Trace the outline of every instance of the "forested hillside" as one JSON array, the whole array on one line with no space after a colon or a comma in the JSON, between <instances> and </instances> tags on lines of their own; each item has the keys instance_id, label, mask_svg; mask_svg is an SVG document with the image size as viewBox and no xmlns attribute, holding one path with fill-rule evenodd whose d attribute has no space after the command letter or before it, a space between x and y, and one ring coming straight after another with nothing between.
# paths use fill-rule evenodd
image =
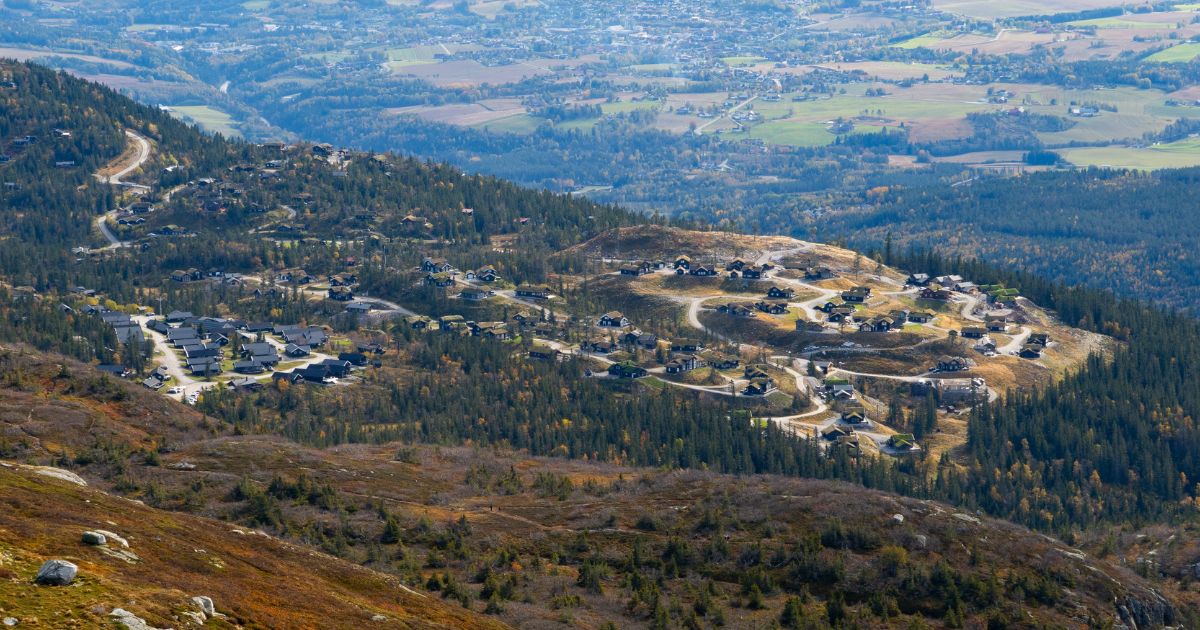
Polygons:
<instances>
[{"instance_id":1,"label":"forested hillside","mask_svg":"<svg viewBox=\"0 0 1200 630\"><path fill-rule=\"evenodd\" d=\"M1195 192L1200 174L1195 168L1151 173L1098 170L1042 173L1012 178L985 177L962 186L891 187L856 210L825 215L816 224L820 235L862 245L883 242L889 233L896 243L935 246L949 254L981 258L1005 266L1019 267L1060 282L1112 289L1123 296L1190 310L1200 307L1200 259L1196 255L1196 245L1200 240L1200 220L1196 215Z\"/></svg>"}]
</instances>

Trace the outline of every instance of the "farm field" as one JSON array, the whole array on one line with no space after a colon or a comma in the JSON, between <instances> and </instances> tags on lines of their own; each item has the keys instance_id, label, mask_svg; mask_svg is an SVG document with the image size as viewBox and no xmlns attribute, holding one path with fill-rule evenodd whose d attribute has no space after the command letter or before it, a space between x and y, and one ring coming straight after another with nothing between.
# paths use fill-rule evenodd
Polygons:
<instances>
[{"instance_id":1,"label":"farm field","mask_svg":"<svg viewBox=\"0 0 1200 630\"><path fill-rule=\"evenodd\" d=\"M1185 63L1191 61L1200 55L1200 43L1185 43L1171 47L1148 56L1145 60L1164 63Z\"/></svg>"},{"instance_id":2,"label":"farm field","mask_svg":"<svg viewBox=\"0 0 1200 630\"><path fill-rule=\"evenodd\" d=\"M907 79L918 80L926 76L933 81L938 81L962 75L963 73L948 67L934 64L878 61L872 62L837 63L807 66L800 68L786 69L798 74L809 72L812 68L820 68L852 73L861 71L870 77L891 81L902 81Z\"/></svg>"},{"instance_id":3,"label":"farm field","mask_svg":"<svg viewBox=\"0 0 1200 630\"><path fill-rule=\"evenodd\" d=\"M192 121L209 131L222 134L227 137L240 137L240 133L235 127L235 122L229 114L221 110L208 106L170 106L170 110L179 117Z\"/></svg>"},{"instance_id":4,"label":"farm field","mask_svg":"<svg viewBox=\"0 0 1200 630\"><path fill-rule=\"evenodd\" d=\"M552 72L531 63L513 64L498 66L486 66L474 60L456 60L437 63L425 63L396 66L391 66L394 73L405 75L410 75L433 84L439 87L474 86L486 84L499 85L514 83L530 77Z\"/></svg>"},{"instance_id":5,"label":"farm field","mask_svg":"<svg viewBox=\"0 0 1200 630\"><path fill-rule=\"evenodd\" d=\"M532 133L543 121L542 119L533 117L526 114L518 114L494 120L476 126L493 132L506 133L525 134Z\"/></svg>"},{"instance_id":6,"label":"farm field","mask_svg":"<svg viewBox=\"0 0 1200 630\"><path fill-rule=\"evenodd\" d=\"M1093 166L1142 170L1152 170L1200 166L1200 140L1190 139L1173 143L1156 145L1143 148L1121 147L1080 148L1059 150L1065 159L1079 167Z\"/></svg>"}]
</instances>

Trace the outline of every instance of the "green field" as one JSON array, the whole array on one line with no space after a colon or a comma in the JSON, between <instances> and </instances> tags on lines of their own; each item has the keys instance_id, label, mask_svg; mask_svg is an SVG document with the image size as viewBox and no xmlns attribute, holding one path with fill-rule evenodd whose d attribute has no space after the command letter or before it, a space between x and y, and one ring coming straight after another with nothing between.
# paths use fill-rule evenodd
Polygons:
<instances>
[{"instance_id":1,"label":"green field","mask_svg":"<svg viewBox=\"0 0 1200 630\"><path fill-rule=\"evenodd\" d=\"M604 103L600 107L605 114L614 114L625 113L638 110L656 110L660 108L661 103L657 101L620 101L622 102Z\"/></svg>"},{"instance_id":2,"label":"green field","mask_svg":"<svg viewBox=\"0 0 1200 630\"><path fill-rule=\"evenodd\" d=\"M394 69L407 66L432 64L439 62L438 55L455 54L459 52L474 50L479 48L474 46L455 44L445 45L427 45L386 49L386 53L389 67Z\"/></svg>"},{"instance_id":3,"label":"green field","mask_svg":"<svg viewBox=\"0 0 1200 630\"><path fill-rule=\"evenodd\" d=\"M268 8L270 4L269 0L249 0L241 4L243 8L249 11L260 11Z\"/></svg>"},{"instance_id":4,"label":"green field","mask_svg":"<svg viewBox=\"0 0 1200 630\"><path fill-rule=\"evenodd\" d=\"M1145 61L1165 63L1184 63L1189 62L1200 56L1200 43L1183 43L1158 52L1145 58Z\"/></svg>"},{"instance_id":5,"label":"green field","mask_svg":"<svg viewBox=\"0 0 1200 630\"><path fill-rule=\"evenodd\" d=\"M731 67L749 66L766 61L766 58L759 56L731 56L720 59L724 64Z\"/></svg>"},{"instance_id":6,"label":"green field","mask_svg":"<svg viewBox=\"0 0 1200 630\"><path fill-rule=\"evenodd\" d=\"M1120 17L1108 17L1085 20L1080 20L1067 23L1072 26L1083 27L1092 27L1102 29L1165 29L1174 28L1174 25L1163 22L1142 22L1124 19Z\"/></svg>"},{"instance_id":7,"label":"green field","mask_svg":"<svg viewBox=\"0 0 1200 630\"><path fill-rule=\"evenodd\" d=\"M179 117L199 125L207 131L221 134L227 137L240 137L240 132L235 128L236 123L228 113L209 106L171 106L171 111Z\"/></svg>"},{"instance_id":8,"label":"green field","mask_svg":"<svg viewBox=\"0 0 1200 630\"><path fill-rule=\"evenodd\" d=\"M519 114L491 121L478 126L478 128L485 129L492 132L523 134L528 134L533 132L544 120L524 114Z\"/></svg>"},{"instance_id":9,"label":"green field","mask_svg":"<svg viewBox=\"0 0 1200 630\"><path fill-rule=\"evenodd\" d=\"M826 125L822 123L809 123L790 121L770 121L751 127L748 137L761 140L770 144L813 147L831 144L836 138L835 134L829 132Z\"/></svg>"},{"instance_id":10,"label":"green field","mask_svg":"<svg viewBox=\"0 0 1200 630\"><path fill-rule=\"evenodd\" d=\"M637 64L628 66L628 70L636 72L661 73L673 71L678 65L671 63L650 63L648 64Z\"/></svg>"},{"instance_id":11,"label":"green field","mask_svg":"<svg viewBox=\"0 0 1200 630\"><path fill-rule=\"evenodd\" d=\"M945 34L940 32L932 32L914 37L892 45L892 47L904 49L912 49L931 46L942 41L946 38Z\"/></svg>"},{"instance_id":12,"label":"green field","mask_svg":"<svg viewBox=\"0 0 1200 630\"><path fill-rule=\"evenodd\" d=\"M1065 149L1058 151L1068 161L1080 167L1091 166L1151 170L1200 166L1200 139L1187 139L1172 143L1151 146L1146 148L1110 147Z\"/></svg>"}]
</instances>

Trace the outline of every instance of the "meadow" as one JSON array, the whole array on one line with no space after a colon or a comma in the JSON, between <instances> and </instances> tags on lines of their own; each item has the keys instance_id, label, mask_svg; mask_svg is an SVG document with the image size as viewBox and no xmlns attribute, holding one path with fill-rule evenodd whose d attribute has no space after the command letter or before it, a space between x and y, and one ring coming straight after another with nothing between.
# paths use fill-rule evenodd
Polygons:
<instances>
[{"instance_id":1,"label":"meadow","mask_svg":"<svg viewBox=\"0 0 1200 630\"><path fill-rule=\"evenodd\" d=\"M170 106L171 111L179 117L193 122L210 132L219 133L227 137L240 137L240 133L235 126L237 122L227 113L211 106Z\"/></svg>"}]
</instances>

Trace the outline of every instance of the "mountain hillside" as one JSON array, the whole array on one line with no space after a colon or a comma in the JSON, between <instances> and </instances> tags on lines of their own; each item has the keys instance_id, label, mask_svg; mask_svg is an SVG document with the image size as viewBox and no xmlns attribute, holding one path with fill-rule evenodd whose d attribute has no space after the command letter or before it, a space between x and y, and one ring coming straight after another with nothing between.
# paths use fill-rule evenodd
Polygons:
<instances>
[{"instance_id":1,"label":"mountain hillside","mask_svg":"<svg viewBox=\"0 0 1200 630\"><path fill-rule=\"evenodd\" d=\"M8 578L28 595L0 603L0 615L44 620L68 613L88 624L120 606L156 624L180 624L193 596L210 596L231 622L269 627L358 627L380 614L407 627L488 627L459 606L483 612L488 588L515 589L494 605L498 620L522 627L554 627L566 617L585 628L620 618L622 626L642 627L662 613L673 619L723 619L727 627L750 628L769 624L797 591L805 593L799 610L815 623L827 617L830 597L845 603L849 617L871 626L913 619L1033 619L1055 627L1080 622L1168 623L1178 615L1176 606L1140 577L1050 538L934 502L907 499L842 483L764 476L738 477L699 472L669 472L529 457L509 452L386 445L311 449L278 438L237 435L230 425L213 421L65 359L9 352L9 361L20 355L22 380L0 388L6 413L1 421L8 461L0 471L0 545ZM80 565L79 585L59 592L27 583L38 564L53 557ZM83 530L110 530L129 541L135 564L79 542ZM51 464L77 471L96 487L83 488L27 467ZM649 579L659 584L628 590L626 582ZM367 567L355 567L306 545L312 545ZM666 604L677 599L688 603L685 611ZM105 494L106 487L140 502ZM101 390L106 404L90 403Z\"/></svg>"},{"instance_id":2,"label":"mountain hillside","mask_svg":"<svg viewBox=\"0 0 1200 630\"><path fill-rule=\"evenodd\" d=\"M56 471L0 462L0 578L7 584L0 602L0 617L16 618L18 627L108 627L116 609L124 609L157 627L199 626L199 619L187 616L201 610L191 598L199 596L211 598L220 617L211 618L205 627L319 627L500 628L504 625L403 586L397 579L353 565L306 547L284 542L254 530L157 509L51 476ZM31 583L41 563L50 558L70 561L79 566L79 575L69 587L47 587ZM104 546L81 543L82 533L93 530L111 532Z\"/></svg>"}]
</instances>

